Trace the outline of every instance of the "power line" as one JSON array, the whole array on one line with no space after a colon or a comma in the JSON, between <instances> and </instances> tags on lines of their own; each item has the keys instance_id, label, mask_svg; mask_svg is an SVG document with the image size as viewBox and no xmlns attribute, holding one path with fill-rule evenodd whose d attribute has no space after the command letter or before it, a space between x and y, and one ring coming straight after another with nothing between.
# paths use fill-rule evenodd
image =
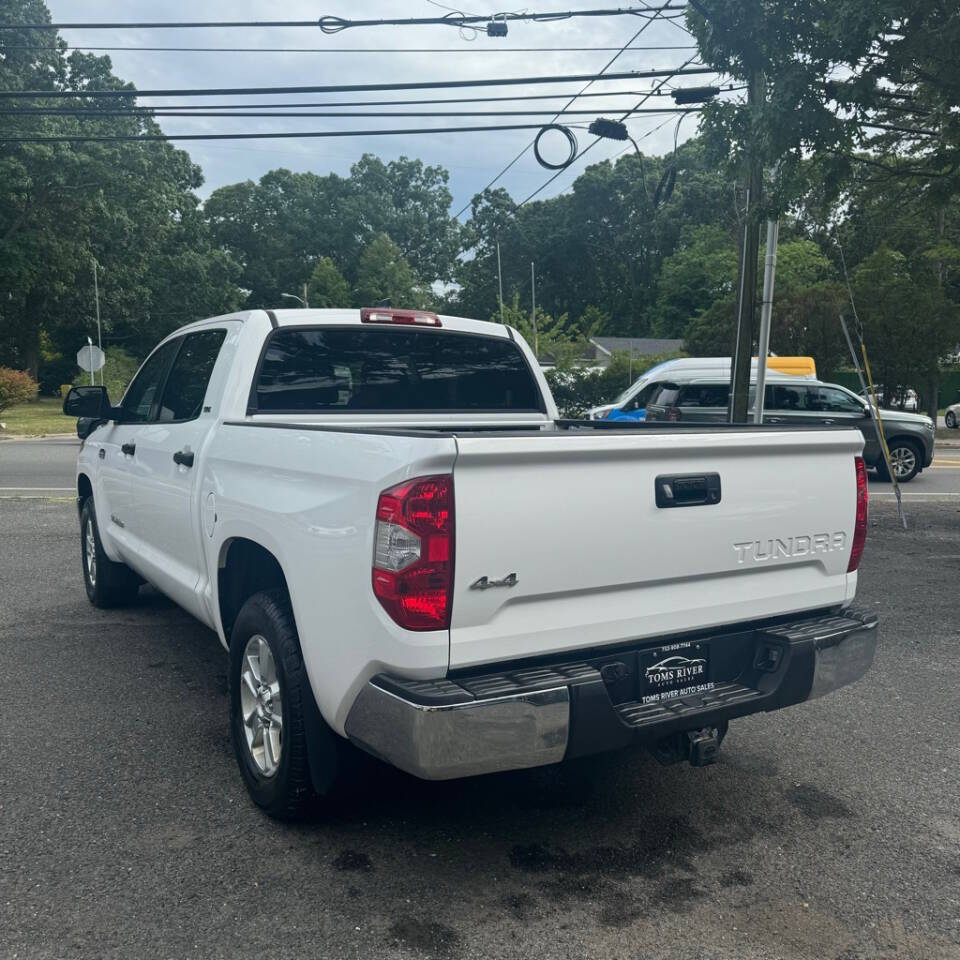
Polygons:
<instances>
[{"instance_id":1,"label":"power line","mask_svg":"<svg viewBox=\"0 0 960 960\"><path fill-rule=\"evenodd\" d=\"M0 109L0 116L67 116L89 120L107 117L141 118L190 117L280 117L288 119L303 117L353 118L414 117L555 116L552 110L433 111L336 112L316 111L293 112L268 110L244 111L180 111L157 108L148 112L140 110L103 110L77 109L45 111L41 109L19 110ZM634 112L645 114L669 114L673 115L698 112L697 108L680 107L642 109ZM587 115L596 117L597 109L566 110L566 115Z\"/></svg>"},{"instance_id":2,"label":"power line","mask_svg":"<svg viewBox=\"0 0 960 960\"><path fill-rule=\"evenodd\" d=\"M315 20L263 21L98 22L0 24L0 30L26 30L49 31L97 29L183 29L206 28L270 28L319 27L324 33L333 34L349 28L377 26L403 26L444 25L457 27L496 21L552 22L576 18L594 18L630 15L643 16L654 9L666 11L684 11L687 5L667 3L657 8L612 8L543 13L513 12L484 15L461 15L451 14L441 17L401 18L353 20L327 15Z\"/></svg>"},{"instance_id":3,"label":"power line","mask_svg":"<svg viewBox=\"0 0 960 960\"><path fill-rule=\"evenodd\" d=\"M524 146L522 150L507 163L480 192L481 194L498 182L535 144L537 140L534 140ZM654 20L650 19L621 47L599 72L600 76L605 74L606 70L620 57ZM569 99L565 106L561 108L553 118L554 123L563 112L572 105L579 95L583 95L594 81L591 78L579 92ZM454 219L458 219L472 204L473 200L472 199L454 214Z\"/></svg>"},{"instance_id":4,"label":"power line","mask_svg":"<svg viewBox=\"0 0 960 960\"><path fill-rule=\"evenodd\" d=\"M230 140L364 137L373 136L418 135L540 129L544 124L525 124L483 125L402 129L389 129L281 132L266 132L215 134L71 135L31 136L0 136L0 143L69 143L92 142L144 142Z\"/></svg>"},{"instance_id":5,"label":"power line","mask_svg":"<svg viewBox=\"0 0 960 960\"><path fill-rule=\"evenodd\" d=\"M403 106L555 100L569 98L569 93L552 94L519 94L507 96L381 100L276 103L164 104L150 107L133 105L123 108L133 114L153 115L169 111L184 111L184 115L194 112L214 110L254 110L267 107L278 110L282 109L375 107L382 106ZM30 107L0 108L0 115L75 115L79 113L99 115L107 112L95 107ZM578 99L597 98L635 97L644 95L648 91L624 90L580 94ZM724 92L740 91L746 87L729 84L722 88ZM670 91L649 91L651 97L670 96Z\"/></svg>"},{"instance_id":6,"label":"power line","mask_svg":"<svg viewBox=\"0 0 960 960\"><path fill-rule=\"evenodd\" d=\"M677 70L649 70L645 71L629 71L606 75L590 74L438 81L412 81L389 83L321 85L285 87L198 88L141 90L131 89L60 90L48 91L0 90L0 99L40 99L136 97L180 97L258 95L285 95L315 93L358 92L388 90L406 90L528 85L605 80L632 80L679 75ZM717 73L712 67L698 67L679 71L685 75Z\"/></svg>"},{"instance_id":7,"label":"power line","mask_svg":"<svg viewBox=\"0 0 960 960\"><path fill-rule=\"evenodd\" d=\"M612 46L513 47L500 49L491 47L393 48L370 48L262 47L207 47L147 46L128 45L120 46L91 46L74 44L67 46L67 50L106 52L134 51L140 52L296 53L353 54L500 54L542 52L607 52L622 49ZM630 47L630 51L667 51L696 49L691 45L675 46L644 46ZM55 51L57 47L24 44L20 45L3 45L0 50L4 51L43 50Z\"/></svg>"},{"instance_id":8,"label":"power line","mask_svg":"<svg viewBox=\"0 0 960 960\"><path fill-rule=\"evenodd\" d=\"M536 190L519 203L517 207L523 206L535 197L558 178L571 165L591 150L603 138L597 137L581 151L568 166L558 171ZM653 91L641 99L634 108L625 112L620 118L622 123L646 102L653 93ZM663 87L672 76L679 75L697 55L694 55L686 61L676 73L666 77L656 85L655 89Z\"/></svg>"}]
</instances>

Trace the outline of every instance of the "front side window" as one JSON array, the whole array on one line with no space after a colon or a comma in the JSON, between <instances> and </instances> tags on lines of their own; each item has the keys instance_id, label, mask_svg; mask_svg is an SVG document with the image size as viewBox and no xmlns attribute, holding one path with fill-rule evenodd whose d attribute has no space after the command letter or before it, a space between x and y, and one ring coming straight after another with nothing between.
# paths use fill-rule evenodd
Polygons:
<instances>
[{"instance_id":1,"label":"front side window","mask_svg":"<svg viewBox=\"0 0 960 960\"><path fill-rule=\"evenodd\" d=\"M810 386L809 403L812 410L823 412L855 414L863 415L864 409L863 404L844 391L833 387Z\"/></svg>"},{"instance_id":2,"label":"front side window","mask_svg":"<svg viewBox=\"0 0 960 960\"><path fill-rule=\"evenodd\" d=\"M168 341L160 347L149 357L127 389L122 402L122 423L142 423L147 421L151 416L158 392L164 378L172 355L177 349L179 341Z\"/></svg>"},{"instance_id":3,"label":"front side window","mask_svg":"<svg viewBox=\"0 0 960 960\"><path fill-rule=\"evenodd\" d=\"M671 407L675 405L680 394L680 386L670 383L664 383L659 385L651 397L648 405L660 407Z\"/></svg>"},{"instance_id":4,"label":"front side window","mask_svg":"<svg viewBox=\"0 0 960 960\"><path fill-rule=\"evenodd\" d=\"M165 385L157 417L160 422L180 422L192 420L200 415L204 398L215 363L226 334L224 329L198 331L186 336L174 361Z\"/></svg>"},{"instance_id":5,"label":"front side window","mask_svg":"<svg viewBox=\"0 0 960 960\"><path fill-rule=\"evenodd\" d=\"M451 331L350 326L319 328L281 328L269 338L255 387L256 409L261 412L428 412L439 411L540 412L543 408L538 386L517 344L507 339Z\"/></svg>"}]
</instances>

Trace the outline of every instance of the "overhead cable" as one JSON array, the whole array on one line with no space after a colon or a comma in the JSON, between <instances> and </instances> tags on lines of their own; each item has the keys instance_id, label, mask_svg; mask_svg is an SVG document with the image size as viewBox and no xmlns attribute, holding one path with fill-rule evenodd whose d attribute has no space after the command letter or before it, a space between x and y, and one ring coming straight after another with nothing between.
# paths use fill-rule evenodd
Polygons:
<instances>
[{"instance_id":1,"label":"overhead cable","mask_svg":"<svg viewBox=\"0 0 960 960\"><path fill-rule=\"evenodd\" d=\"M632 80L681 75L708 74L717 72L713 68L698 67L686 69L631 71L603 75L597 74L562 75L533 77L493 78L448 81L408 81L393 83L349 84L273 87L200 88L139 90L135 89L94 90L0 90L0 99L77 99L125 97L130 98L224 96L253 95L287 95L313 93L354 92L389 90L446 89L457 88L530 85L603 80ZM692 62L693 56L686 63Z\"/></svg>"},{"instance_id":2,"label":"overhead cable","mask_svg":"<svg viewBox=\"0 0 960 960\"><path fill-rule=\"evenodd\" d=\"M533 147L538 161L545 166L540 160L539 152L536 148L539 139L543 132L541 131L534 140L524 146L486 185L480 192L481 194L495 185ZM610 67L652 23L654 19L650 19L639 28L633 35L600 70L598 76L604 75ZM553 119L555 123L566 109L570 107L580 95L584 95L595 80L590 79L580 91L569 99L566 105L557 112ZM470 208L473 202L473 198L455 213L454 218L457 219ZM575 149L564 166L571 164L577 155Z\"/></svg>"},{"instance_id":3,"label":"overhead cable","mask_svg":"<svg viewBox=\"0 0 960 960\"><path fill-rule=\"evenodd\" d=\"M507 48L467 46L461 47L413 48L279 47L219 47L141 46L135 45L113 46L90 46L83 44L67 44L67 50L107 52L134 51L138 52L259 53L390 54L495 54L555 52L607 52L623 49L615 46L511 47ZM693 45L668 46L643 46L631 47L629 51L666 51L695 49ZM4 52L14 50L56 50L54 46L23 45L3 45L0 49Z\"/></svg>"},{"instance_id":4,"label":"overhead cable","mask_svg":"<svg viewBox=\"0 0 960 960\"><path fill-rule=\"evenodd\" d=\"M170 110L159 107L149 111L140 109L102 110L80 109L58 110L29 109L21 110L0 109L0 116L69 116L90 121L105 117L150 118L181 117L221 118L240 117L278 117L287 119L323 117L334 118L435 117L555 116L552 110L427 111L351 111L347 112L305 111L298 112L267 110L239 111L188 111ZM695 108L673 107L662 107L634 111L643 114L669 114L674 115L690 112L697 112ZM596 116L597 109L566 110L566 115L583 115Z\"/></svg>"},{"instance_id":5,"label":"overhead cable","mask_svg":"<svg viewBox=\"0 0 960 960\"><path fill-rule=\"evenodd\" d=\"M552 94L524 94L505 96L384 100L338 101L320 102L185 104L165 104L153 106L128 105L122 108L127 112L149 114L171 111L199 112L214 110L253 110L265 108L290 110L312 108L334 109L338 108L456 104L554 100L569 98L569 93ZM76 115L80 113L107 113L98 107L45 107L26 106L13 108L0 107L0 115ZM647 91L628 90L579 94L579 99L592 98L636 97L644 95ZM670 91L650 92L654 97L670 96ZM746 88L729 84L724 91L738 91Z\"/></svg>"},{"instance_id":6,"label":"overhead cable","mask_svg":"<svg viewBox=\"0 0 960 960\"><path fill-rule=\"evenodd\" d=\"M404 135L433 135L451 133L486 132L516 130L538 130L544 125L535 123L531 124L514 124L388 129L278 132L253 132L218 134L154 134L132 135L115 134L109 135L50 135L0 136L0 143L71 143L94 142L142 142L273 139L366 137Z\"/></svg>"},{"instance_id":7,"label":"overhead cable","mask_svg":"<svg viewBox=\"0 0 960 960\"><path fill-rule=\"evenodd\" d=\"M576 18L590 18L632 15L643 16L652 9L683 12L687 4L667 4L657 8L613 8L536 13L530 12L518 12L477 15L448 14L444 16L415 18L389 18L353 20L331 15L323 16L316 20L230 21L179 21L22 23L0 23L0 30L26 30L49 31L100 29L183 29L206 28L320 28L324 33L333 34L349 28L381 26L422 26L437 25L460 26L490 22L495 19L499 21L551 22Z\"/></svg>"},{"instance_id":8,"label":"overhead cable","mask_svg":"<svg viewBox=\"0 0 960 960\"><path fill-rule=\"evenodd\" d=\"M558 170L555 174L518 204L518 207L523 206L538 195L560 176L565 170ZM655 90L663 87L673 76L680 75L697 55L693 55L675 73L665 77L655 86ZM634 111L640 108L655 91L651 91L651 93L646 95L636 104L634 108L625 112L619 119L623 121L629 118ZM591 150L600 142L601 138L597 137L581 151L575 159L579 159Z\"/></svg>"}]
</instances>

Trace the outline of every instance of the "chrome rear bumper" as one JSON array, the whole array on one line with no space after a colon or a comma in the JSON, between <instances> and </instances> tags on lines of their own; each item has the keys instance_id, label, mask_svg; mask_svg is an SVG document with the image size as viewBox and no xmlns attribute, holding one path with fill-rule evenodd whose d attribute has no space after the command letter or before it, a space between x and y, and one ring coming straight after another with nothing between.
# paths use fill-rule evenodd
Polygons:
<instances>
[{"instance_id":1,"label":"chrome rear bumper","mask_svg":"<svg viewBox=\"0 0 960 960\"><path fill-rule=\"evenodd\" d=\"M423 681L380 675L367 682L351 708L344 728L349 739L370 753L411 774L426 779L447 779L543 765L636 742L652 743L679 732L720 724L736 717L780 708L825 695L862 677L872 664L877 641L877 619L872 615L847 611L835 616L815 616L773 626L746 626L702 638L703 644L718 645L716 661L726 663L725 675L716 675L712 689L657 703L639 697L637 656L659 643L655 641L591 656L587 659L518 667L502 664L499 672Z\"/></svg>"},{"instance_id":2,"label":"chrome rear bumper","mask_svg":"<svg viewBox=\"0 0 960 960\"><path fill-rule=\"evenodd\" d=\"M346 721L347 737L371 753L409 773L425 779L451 779L502 770L518 769L555 763L564 758L568 740L570 690L565 686L466 703L429 705L411 702L371 682L361 691Z\"/></svg>"}]
</instances>

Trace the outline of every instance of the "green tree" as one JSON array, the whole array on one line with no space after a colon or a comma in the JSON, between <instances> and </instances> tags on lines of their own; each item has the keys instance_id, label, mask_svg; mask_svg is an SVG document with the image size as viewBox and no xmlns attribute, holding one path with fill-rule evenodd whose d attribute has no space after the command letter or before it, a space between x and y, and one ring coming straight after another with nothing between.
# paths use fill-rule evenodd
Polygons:
<instances>
[{"instance_id":1,"label":"green tree","mask_svg":"<svg viewBox=\"0 0 960 960\"><path fill-rule=\"evenodd\" d=\"M936 384L940 357L954 349L960 335L957 305L946 298L929 265L921 266L912 271L908 257L882 244L855 269L853 277L853 288L859 316L870 355L874 379L892 389L898 386L918 386L921 393ZM917 337L917 326L922 326L925 335Z\"/></svg>"},{"instance_id":2,"label":"green tree","mask_svg":"<svg viewBox=\"0 0 960 960\"><path fill-rule=\"evenodd\" d=\"M328 257L320 257L315 263L308 284L308 300L312 307L323 308L339 308L348 307L351 303L350 289L349 284L337 268L333 260Z\"/></svg>"},{"instance_id":3,"label":"green tree","mask_svg":"<svg viewBox=\"0 0 960 960\"><path fill-rule=\"evenodd\" d=\"M683 337L691 320L709 308L715 301L730 298L736 291L738 264L736 246L727 232L715 226L701 226L688 231L677 250L664 261L659 278L653 330L661 337Z\"/></svg>"},{"instance_id":4,"label":"green tree","mask_svg":"<svg viewBox=\"0 0 960 960\"><path fill-rule=\"evenodd\" d=\"M179 324L233 307L238 300L233 261L211 243L194 191L202 182L202 175L186 153L164 143L7 143L0 155L0 329L0 359L38 374L45 357L71 357L94 329L92 275L94 258L101 266L101 308L105 343L120 342L137 352ZM66 57L65 44L54 35L40 44L32 31L0 30L0 88L83 92L133 89L113 75L109 59L75 51ZM4 132L11 134L141 134L160 130L148 115L110 116L123 102L108 98L72 101L84 116L13 116L4 118ZM0 7L0 23L49 21L49 13L41 0L12 0ZM24 108L37 102L18 101Z\"/></svg>"},{"instance_id":5,"label":"green tree","mask_svg":"<svg viewBox=\"0 0 960 960\"><path fill-rule=\"evenodd\" d=\"M424 308L431 304L429 292L421 283L395 243L385 234L378 234L368 245L358 260L354 293L354 303L358 306L371 306L388 299L393 307Z\"/></svg>"}]
</instances>

